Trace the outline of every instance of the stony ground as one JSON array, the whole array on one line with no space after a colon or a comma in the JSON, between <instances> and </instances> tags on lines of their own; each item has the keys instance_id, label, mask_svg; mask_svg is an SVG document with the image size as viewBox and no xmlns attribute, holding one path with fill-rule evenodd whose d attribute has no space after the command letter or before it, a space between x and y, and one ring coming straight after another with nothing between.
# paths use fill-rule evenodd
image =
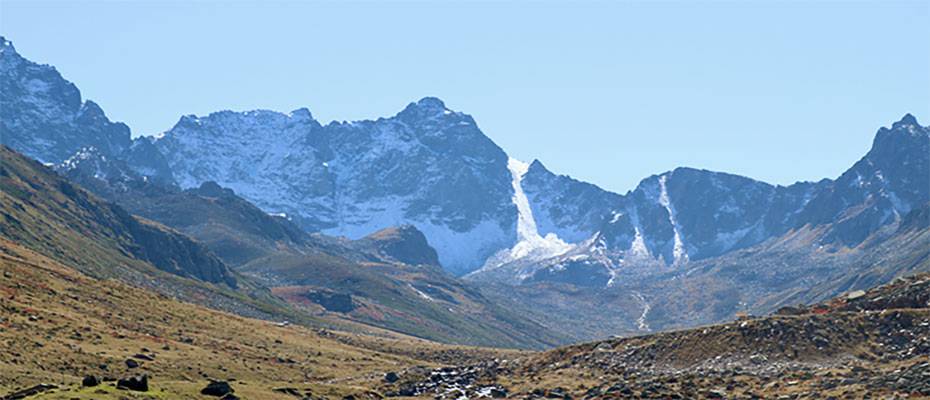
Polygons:
<instances>
[{"instance_id":1,"label":"stony ground","mask_svg":"<svg viewBox=\"0 0 930 400\"><path fill-rule=\"evenodd\" d=\"M695 329L583 344L521 357L483 362L461 367L432 369L414 368L403 371L395 382L382 390L390 395L415 395L445 398L475 397L558 398L724 398L747 399L778 398L791 399L930 398L930 276L925 275L901 281L863 294L812 307L786 310L787 315L750 319Z\"/></svg>"}]
</instances>

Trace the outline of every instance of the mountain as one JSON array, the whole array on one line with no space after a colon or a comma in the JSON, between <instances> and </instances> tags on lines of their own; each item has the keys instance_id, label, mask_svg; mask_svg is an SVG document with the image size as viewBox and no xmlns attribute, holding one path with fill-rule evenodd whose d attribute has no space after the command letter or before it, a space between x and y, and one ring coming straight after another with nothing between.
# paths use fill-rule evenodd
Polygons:
<instances>
[{"instance_id":1,"label":"mountain","mask_svg":"<svg viewBox=\"0 0 930 400\"><path fill-rule=\"evenodd\" d=\"M469 279L485 282L502 280L514 284L544 280L580 283L589 286L603 286L617 282L615 278L646 273L660 273L670 269L685 269L689 262L711 259L754 246L808 227L828 228L817 240L817 244L854 248L872 235L884 229L893 229L905 214L930 200L930 129L919 124L909 113L890 128L880 128L869 152L836 180L825 179L815 183L802 182L787 186L775 186L736 175L686 168L680 168L644 179L634 190L623 196L613 196L595 187L544 171L540 164L530 186L529 204L538 229L537 236L552 234L577 240L547 259L531 258L493 259L481 269L468 275ZM601 216L600 225L590 222L598 219L580 215L563 204L582 205L579 209Z\"/></svg>"},{"instance_id":2,"label":"mountain","mask_svg":"<svg viewBox=\"0 0 930 400\"><path fill-rule=\"evenodd\" d=\"M930 130L908 115L888 128L880 128L870 151L837 179L777 187L737 176L683 168L646 179L626 197L626 208L614 215L592 238L555 257L524 263L519 260L483 268L465 279L485 285L491 298L523 304L533 318L550 326L562 326L579 338L597 338L611 335L684 328L730 320L740 313L765 314L781 307L820 301L850 290L866 289L913 272L930 271L930 222L928 218L930 175Z\"/></svg>"},{"instance_id":3,"label":"mountain","mask_svg":"<svg viewBox=\"0 0 930 400\"><path fill-rule=\"evenodd\" d=\"M510 198L510 178L505 166L507 158L503 151L481 133L471 116L451 111L437 98L424 98L390 118L349 123L333 123L323 126L304 108L287 114L268 111L233 112L225 111L202 117L186 116L153 143L164 154L180 186L186 188L199 186L203 181L213 181L230 188L268 212L286 214L306 230L357 239L385 227L410 224L425 233L432 247L437 250L441 263L452 272L464 272L478 265L493 252L510 243L515 216Z\"/></svg>"},{"instance_id":4,"label":"mountain","mask_svg":"<svg viewBox=\"0 0 930 400\"><path fill-rule=\"evenodd\" d=\"M61 163L85 148L95 148L106 156L136 161L132 167L149 176L168 181L172 179L162 156L147 139L132 140L129 127L122 123L110 121L100 106L89 100L83 100L80 92L74 84L64 79L53 66L37 64L21 56L10 41L0 35L0 144L6 145L40 162L52 165Z\"/></svg>"},{"instance_id":5,"label":"mountain","mask_svg":"<svg viewBox=\"0 0 930 400\"><path fill-rule=\"evenodd\" d=\"M119 154L131 146L130 129L124 124L110 122L97 104L91 101L82 101L80 93L75 85L63 79L54 67L36 64L20 56L10 41L0 36L0 130L1 143L24 152L44 163L60 163L83 147L90 145L105 150L110 154Z\"/></svg>"},{"instance_id":6,"label":"mountain","mask_svg":"<svg viewBox=\"0 0 930 400\"><path fill-rule=\"evenodd\" d=\"M538 348L566 342L566 338L513 312L507 305L491 303L475 289L459 281L441 269L436 251L428 244L424 234L411 225L387 228L356 240L306 233L285 216L267 214L232 191L211 181L187 190L148 179L133 172L123 162L105 157L90 148L57 167L59 173L136 214L167 225L196 239L234 269L264 286L302 312L325 320L357 322L443 342L527 348Z\"/></svg>"},{"instance_id":7,"label":"mountain","mask_svg":"<svg viewBox=\"0 0 930 400\"><path fill-rule=\"evenodd\" d=\"M156 137L128 139L128 128L116 133L102 112L83 126L77 110L92 106L52 68L24 60L6 40L1 63L5 90L4 141L26 155L58 164L86 147L94 147L102 155L125 162L128 168L149 179L178 184L184 190L212 181L235 192L268 213L283 214L306 231L359 239L380 229L408 224L418 228L437 252L441 266L455 275L492 276L516 283L526 280L561 279L557 270L571 264L593 276L587 284L606 284L623 269L647 273L749 247L807 224L825 224L841 217L845 221L825 240L851 246L927 199L927 171L926 130L910 115L879 133L871 152L839 179L777 186L726 173L681 168L644 179L634 190L622 196L547 170L538 159L528 165L512 159L481 132L472 116L451 110L439 99L427 97L411 104L392 117L366 121L319 123L306 108L285 113L263 110L242 112L222 111L201 117L183 116L174 127ZM34 130L48 132L46 137L31 139ZM68 90L39 90L57 86Z\"/></svg>"}]
</instances>

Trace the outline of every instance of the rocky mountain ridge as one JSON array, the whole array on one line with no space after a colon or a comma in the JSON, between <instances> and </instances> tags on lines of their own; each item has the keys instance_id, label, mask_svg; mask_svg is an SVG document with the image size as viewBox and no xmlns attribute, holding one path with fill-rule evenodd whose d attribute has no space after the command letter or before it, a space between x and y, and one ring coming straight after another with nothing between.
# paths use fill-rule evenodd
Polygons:
<instances>
[{"instance_id":1,"label":"rocky mountain ridge","mask_svg":"<svg viewBox=\"0 0 930 400\"><path fill-rule=\"evenodd\" d=\"M411 224L424 233L444 268L453 273L505 277L516 284L527 279L545 279L576 268L610 278L629 270L645 273L750 247L808 224L819 225L844 219L824 241L850 247L928 199L927 144L928 131L909 114L888 128L881 128L870 153L838 179L776 186L731 174L682 168L645 178L632 192L621 195L549 171L536 160L514 175L508 155L481 132L472 116L451 110L439 99L427 97L411 104L392 117L374 120L320 124L306 108L285 113L263 110L241 112L223 111L200 117L189 115L161 135L131 139L125 125L113 123L90 101L81 102L78 90L51 67L38 65L20 56L5 38L0 65L3 76L3 142L29 156L51 163L61 163L87 147L96 148L102 155L124 161L130 169L143 176L192 188L209 181L229 188L267 212L285 215L305 230L358 239L385 227ZM520 218L537 232L521 231Z\"/></svg>"}]
</instances>

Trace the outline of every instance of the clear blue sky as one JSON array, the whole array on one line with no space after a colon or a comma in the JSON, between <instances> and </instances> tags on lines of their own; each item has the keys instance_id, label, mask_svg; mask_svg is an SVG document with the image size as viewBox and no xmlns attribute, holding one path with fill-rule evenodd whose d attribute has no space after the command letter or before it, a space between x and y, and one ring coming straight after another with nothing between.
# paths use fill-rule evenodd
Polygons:
<instances>
[{"instance_id":1,"label":"clear blue sky","mask_svg":"<svg viewBox=\"0 0 930 400\"><path fill-rule=\"evenodd\" d=\"M924 125L930 123L930 1L818 2L658 2L561 4L546 2L395 3L201 2L56 2L0 0L0 33L12 40L20 53L34 61L53 64L89 98L99 103L112 119L127 122L136 134L153 134L170 128L182 114L203 114L222 109L242 110L264 108L285 111L306 106L323 122L392 116L409 102L425 96L440 96L450 108L472 114L484 132L513 156L527 161L538 158L551 169L624 193L644 177L683 165L741 174L778 184L837 176L867 151L875 131L911 111Z\"/></svg>"}]
</instances>

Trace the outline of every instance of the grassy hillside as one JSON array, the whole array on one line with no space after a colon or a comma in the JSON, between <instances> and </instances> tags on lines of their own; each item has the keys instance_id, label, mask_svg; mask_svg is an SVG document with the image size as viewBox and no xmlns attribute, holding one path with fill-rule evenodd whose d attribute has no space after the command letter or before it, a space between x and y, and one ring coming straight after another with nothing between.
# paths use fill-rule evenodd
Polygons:
<instances>
[{"instance_id":1,"label":"grassy hillside","mask_svg":"<svg viewBox=\"0 0 930 400\"><path fill-rule=\"evenodd\" d=\"M272 287L274 293L314 315L325 317L345 318L441 342L517 348L537 348L553 346L565 340L548 329L518 314L487 299L479 292L443 272L439 267L422 265L418 266L381 262L349 263L342 259L326 255L280 253L248 263L239 269ZM331 305L321 299L340 297L344 305Z\"/></svg>"},{"instance_id":2,"label":"grassy hillside","mask_svg":"<svg viewBox=\"0 0 930 400\"><path fill-rule=\"evenodd\" d=\"M93 375L99 378L122 378L133 375L149 374L151 389L146 398L202 398L197 393L212 379L228 381L242 398L288 399L294 396L273 390L282 387L295 388L299 393L336 398L351 394L360 398L371 397L365 393L379 391L384 373L418 365L435 366L445 363L466 363L507 354L495 351L438 345L397 335L369 336L310 329L245 318L185 303L113 280L99 280L10 241L0 239L0 309L0 394L42 383L54 384L60 388L35 398L127 398L132 393L115 389L112 381L95 388L80 388L83 376ZM126 368L126 359L134 359L142 365L137 368ZM140 354L152 360L136 358Z\"/></svg>"}]
</instances>

